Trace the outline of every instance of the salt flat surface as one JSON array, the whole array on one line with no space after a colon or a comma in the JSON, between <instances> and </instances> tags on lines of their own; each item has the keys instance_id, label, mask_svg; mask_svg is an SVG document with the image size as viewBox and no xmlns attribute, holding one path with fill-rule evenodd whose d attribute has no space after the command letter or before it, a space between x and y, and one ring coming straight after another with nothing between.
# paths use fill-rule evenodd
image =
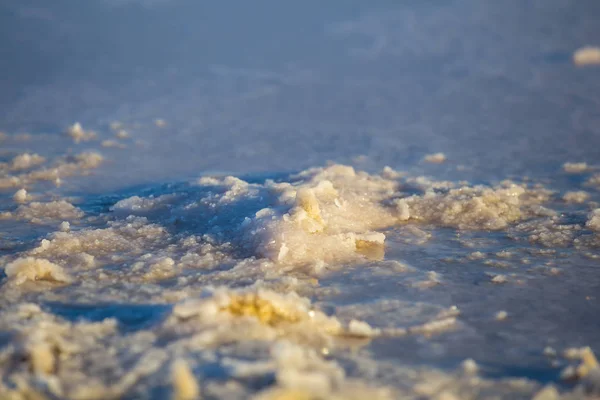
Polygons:
<instances>
[{"instance_id":1,"label":"salt flat surface","mask_svg":"<svg viewBox=\"0 0 600 400\"><path fill-rule=\"evenodd\" d=\"M589 1L435 1L419 4L404 2L223 2L212 4L181 0L98 0L87 2L29 0L0 7L0 104L0 398L158 398L358 399L369 398L460 399L499 398L574 399L598 396L600 371L593 352L600 353L600 157L600 70L590 52L600 45L600 3Z\"/></svg>"}]
</instances>

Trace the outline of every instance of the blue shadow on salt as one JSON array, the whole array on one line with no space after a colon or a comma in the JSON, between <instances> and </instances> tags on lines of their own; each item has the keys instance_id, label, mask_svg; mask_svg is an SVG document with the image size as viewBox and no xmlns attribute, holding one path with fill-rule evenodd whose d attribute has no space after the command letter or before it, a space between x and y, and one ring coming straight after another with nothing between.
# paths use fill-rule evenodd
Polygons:
<instances>
[{"instance_id":1,"label":"blue shadow on salt","mask_svg":"<svg viewBox=\"0 0 600 400\"><path fill-rule=\"evenodd\" d=\"M44 303L44 307L53 313L72 322L99 322L109 318L114 318L119 324L119 329L124 333L147 329L163 321L170 313L173 306L160 304L128 304L110 303L90 305L67 304L55 302Z\"/></svg>"}]
</instances>

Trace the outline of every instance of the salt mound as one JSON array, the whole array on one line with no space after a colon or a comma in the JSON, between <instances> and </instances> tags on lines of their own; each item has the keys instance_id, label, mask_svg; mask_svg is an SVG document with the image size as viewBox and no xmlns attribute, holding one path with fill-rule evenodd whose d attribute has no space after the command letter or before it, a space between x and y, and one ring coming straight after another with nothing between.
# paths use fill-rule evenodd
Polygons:
<instances>
[{"instance_id":1,"label":"salt mound","mask_svg":"<svg viewBox=\"0 0 600 400\"><path fill-rule=\"evenodd\" d=\"M5 271L6 275L16 284L19 285L29 281L46 280L67 283L71 282L70 276L64 272L63 268L45 259L41 259L30 257L20 258L11 263L6 266Z\"/></svg>"}]
</instances>

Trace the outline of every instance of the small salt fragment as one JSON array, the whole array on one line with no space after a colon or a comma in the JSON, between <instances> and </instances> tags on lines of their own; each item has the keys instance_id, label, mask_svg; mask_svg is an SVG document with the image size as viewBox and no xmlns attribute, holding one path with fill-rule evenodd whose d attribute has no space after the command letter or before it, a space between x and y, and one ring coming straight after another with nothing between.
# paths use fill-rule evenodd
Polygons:
<instances>
[{"instance_id":1,"label":"small salt fragment","mask_svg":"<svg viewBox=\"0 0 600 400\"><path fill-rule=\"evenodd\" d=\"M70 230L70 223L67 221L63 221L60 225L59 227L60 231L65 232L69 232Z\"/></svg>"},{"instance_id":2,"label":"small salt fragment","mask_svg":"<svg viewBox=\"0 0 600 400\"><path fill-rule=\"evenodd\" d=\"M155 119L154 123L155 125L156 126L160 128L165 127L167 123L166 122L164 119Z\"/></svg>"},{"instance_id":3,"label":"small salt fragment","mask_svg":"<svg viewBox=\"0 0 600 400\"><path fill-rule=\"evenodd\" d=\"M470 375L476 375L479 369L479 368L476 362L472 359L467 359L462 362L461 366L464 373Z\"/></svg>"},{"instance_id":4,"label":"small salt fragment","mask_svg":"<svg viewBox=\"0 0 600 400\"><path fill-rule=\"evenodd\" d=\"M91 131L85 131L78 121L71 126L67 130L67 134L73 139L75 143L79 143L81 141L88 141L96 138L95 132Z\"/></svg>"},{"instance_id":5,"label":"small salt fragment","mask_svg":"<svg viewBox=\"0 0 600 400\"><path fill-rule=\"evenodd\" d=\"M557 353L555 349L549 346L548 346L544 348L543 353L545 356L550 357L556 357Z\"/></svg>"},{"instance_id":6,"label":"small salt fragment","mask_svg":"<svg viewBox=\"0 0 600 400\"><path fill-rule=\"evenodd\" d=\"M446 161L446 157L444 153L439 152L439 153L430 154L425 156L423 159L425 162L438 164L443 163Z\"/></svg>"},{"instance_id":7,"label":"small salt fragment","mask_svg":"<svg viewBox=\"0 0 600 400\"><path fill-rule=\"evenodd\" d=\"M574 63L578 66L595 65L600 65L600 48L592 46L585 46L575 51L573 55L573 59Z\"/></svg>"},{"instance_id":8,"label":"small salt fragment","mask_svg":"<svg viewBox=\"0 0 600 400\"><path fill-rule=\"evenodd\" d=\"M122 139L126 139L130 137L130 135L126 130L120 129L115 135L117 138Z\"/></svg>"},{"instance_id":9,"label":"small salt fragment","mask_svg":"<svg viewBox=\"0 0 600 400\"><path fill-rule=\"evenodd\" d=\"M490 280L494 283L500 284L501 283L505 283L507 282L507 278L505 275L499 274L497 275L496 275Z\"/></svg>"},{"instance_id":10,"label":"small salt fragment","mask_svg":"<svg viewBox=\"0 0 600 400\"><path fill-rule=\"evenodd\" d=\"M574 174L586 172L587 171L589 167L588 167L587 163L583 162L575 163L568 162L563 164L563 170L568 173Z\"/></svg>"},{"instance_id":11,"label":"small salt fragment","mask_svg":"<svg viewBox=\"0 0 600 400\"><path fill-rule=\"evenodd\" d=\"M24 189L20 189L13 195L13 199L16 203L20 203L21 204L26 202L27 198L27 191Z\"/></svg>"}]
</instances>

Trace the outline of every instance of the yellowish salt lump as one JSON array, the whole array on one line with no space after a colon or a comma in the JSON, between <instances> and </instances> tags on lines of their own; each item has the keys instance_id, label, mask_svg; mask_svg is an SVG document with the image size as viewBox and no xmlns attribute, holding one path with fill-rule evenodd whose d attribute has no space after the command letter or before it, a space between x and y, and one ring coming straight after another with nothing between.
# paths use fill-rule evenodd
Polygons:
<instances>
[{"instance_id":1,"label":"yellowish salt lump","mask_svg":"<svg viewBox=\"0 0 600 400\"><path fill-rule=\"evenodd\" d=\"M397 183L380 177L356 172L351 167L335 165L327 168L308 170L298 176L300 182L293 184L272 184L271 188L279 197L275 205L259 210L252 219L247 220L245 227L245 241L258 255L280 263L301 264L310 264L318 261L331 262L341 262L354 259L359 256L358 252L371 247L382 247L386 236L376 230L392 225L395 218L392 208L383 206L381 202L395 191Z\"/></svg>"},{"instance_id":2,"label":"yellowish salt lump","mask_svg":"<svg viewBox=\"0 0 600 400\"><path fill-rule=\"evenodd\" d=\"M446 155L443 153L439 152L439 153L430 154L425 156L423 159L425 162L438 164L443 163L446 161Z\"/></svg>"},{"instance_id":3,"label":"yellowish salt lump","mask_svg":"<svg viewBox=\"0 0 600 400\"><path fill-rule=\"evenodd\" d=\"M28 281L45 280L66 283L70 283L72 280L70 276L64 271L62 267L45 259L29 257L20 258L8 264L5 268L5 272L8 278L16 284L19 285Z\"/></svg>"},{"instance_id":4,"label":"yellowish salt lump","mask_svg":"<svg viewBox=\"0 0 600 400\"><path fill-rule=\"evenodd\" d=\"M592 46L585 46L575 51L573 55L573 60L576 65L581 66L592 65L596 65L600 64L600 48Z\"/></svg>"},{"instance_id":5,"label":"yellowish salt lump","mask_svg":"<svg viewBox=\"0 0 600 400\"><path fill-rule=\"evenodd\" d=\"M31 154L25 153L17 156L12 160L11 165L11 170L16 171L27 169L31 168L40 164L44 162L45 158L37 154Z\"/></svg>"},{"instance_id":6,"label":"yellowish salt lump","mask_svg":"<svg viewBox=\"0 0 600 400\"><path fill-rule=\"evenodd\" d=\"M588 171L589 167L585 162L568 162L563 164L563 169L565 172L574 174L581 173Z\"/></svg>"},{"instance_id":7,"label":"yellowish salt lump","mask_svg":"<svg viewBox=\"0 0 600 400\"><path fill-rule=\"evenodd\" d=\"M25 203L27 200L27 191L24 189L19 189L13 196L13 200L17 203Z\"/></svg>"},{"instance_id":8,"label":"yellowish salt lump","mask_svg":"<svg viewBox=\"0 0 600 400\"><path fill-rule=\"evenodd\" d=\"M200 398L200 387L187 362L182 359L177 359L173 364L171 370L171 376L174 392L173 400L192 400Z\"/></svg>"},{"instance_id":9,"label":"yellowish salt lump","mask_svg":"<svg viewBox=\"0 0 600 400\"><path fill-rule=\"evenodd\" d=\"M87 141L92 140L96 138L96 133L92 131L85 131L78 121L71 126L67 129L67 134L73 139L76 144L82 141Z\"/></svg>"}]
</instances>

